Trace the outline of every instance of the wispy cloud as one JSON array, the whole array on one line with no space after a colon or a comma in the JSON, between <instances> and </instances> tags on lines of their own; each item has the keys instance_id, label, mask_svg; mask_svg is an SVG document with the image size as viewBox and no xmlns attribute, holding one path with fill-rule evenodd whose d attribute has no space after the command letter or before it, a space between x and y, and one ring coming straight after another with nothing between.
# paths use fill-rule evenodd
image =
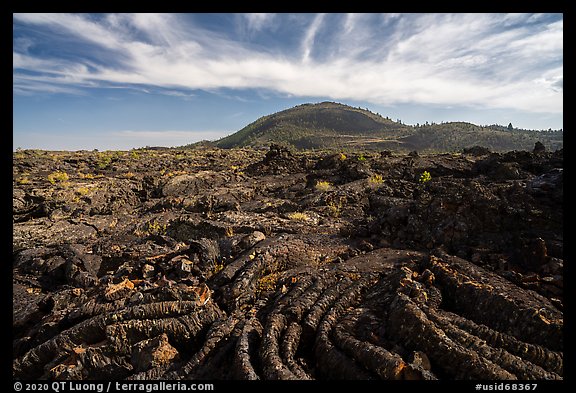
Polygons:
<instances>
[{"instance_id":1,"label":"wispy cloud","mask_svg":"<svg viewBox=\"0 0 576 393\"><path fill-rule=\"evenodd\" d=\"M269 27L273 24L277 14L271 13L247 13L245 14L241 14L241 16L246 22L246 26L249 32L257 32L265 28Z\"/></svg>"},{"instance_id":2,"label":"wispy cloud","mask_svg":"<svg viewBox=\"0 0 576 393\"><path fill-rule=\"evenodd\" d=\"M66 56L59 53L57 45L48 53L34 50L42 39L16 37L13 50L14 94L26 94L35 91L76 93L93 86L153 86L167 90L163 93L190 97L193 89L267 89L281 94L361 100L381 104L410 103L510 108L528 111L561 113L563 109L563 19L558 15L493 14L323 15L306 16L307 24L304 30L295 28L290 32L299 39L299 54L282 50L282 42L278 41L278 47L268 50L237 38L230 32L211 30L193 23L182 15L148 14L115 14L103 16L64 14L14 14L14 21L22 26L35 26L53 33ZM290 30L290 16L266 14L247 14L242 16L250 35L267 34L267 28ZM74 50L91 52L81 46L100 49L99 57L74 55ZM320 52L333 56L318 56Z\"/></svg>"},{"instance_id":3,"label":"wispy cloud","mask_svg":"<svg viewBox=\"0 0 576 393\"><path fill-rule=\"evenodd\" d=\"M314 18L306 31L306 33L302 42L302 59L303 63L308 63L312 52L315 41L316 35L322 23L324 18L324 14L317 14Z\"/></svg>"},{"instance_id":4,"label":"wispy cloud","mask_svg":"<svg viewBox=\"0 0 576 393\"><path fill-rule=\"evenodd\" d=\"M30 24L47 26L57 31L70 33L78 38L98 44L111 49L122 49L123 45L118 35L112 34L106 28L106 24L89 20L85 15L44 13L40 14L30 13L15 14L14 18L22 22Z\"/></svg>"}]
</instances>

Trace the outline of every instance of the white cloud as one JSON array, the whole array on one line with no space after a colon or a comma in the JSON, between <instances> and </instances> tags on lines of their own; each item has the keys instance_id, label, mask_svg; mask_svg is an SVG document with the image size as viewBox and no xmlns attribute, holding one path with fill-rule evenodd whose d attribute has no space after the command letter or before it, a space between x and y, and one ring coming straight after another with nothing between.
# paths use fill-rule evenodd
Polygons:
<instances>
[{"instance_id":1,"label":"white cloud","mask_svg":"<svg viewBox=\"0 0 576 393\"><path fill-rule=\"evenodd\" d=\"M246 21L248 30L252 32L261 30L267 27L271 26L277 14L271 13L246 13L241 15Z\"/></svg>"},{"instance_id":2,"label":"white cloud","mask_svg":"<svg viewBox=\"0 0 576 393\"><path fill-rule=\"evenodd\" d=\"M322 23L324 18L324 14L317 14L314 18L307 30L304 38L302 42L302 59L304 63L308 63L313 48L316 34L320 27Z\"/></svg>"},{"instance_id":3,"label":"white cloud","mask_svg":"<svg viewBox=\"0 0 576 393\"><path fill-rule=\"evenodd\" d=\"M110 33L104 26L90 20L85 15L46 13L39 14L31 13L25 13L23 14L14 14L14 18L22 22L47 26L63 31L71 33L79 38L90 41L108 48L115 49L122 49L122 41L118 39L119 37Z\"/></svg>"},{"instance_id":4,"label":"white cloud","mask_svg":"<svg viewBox=\"0 0 576 393\"><path fill-rule=\"evenodd\" d=\"M302 96L325 96L336 100L353 99L381 104L414 103L487 107L505 107L528 111L562 113L562 75L563 21L545 24L545 16L485 14L461 14L385 15L378 19L369 15L351 14L340 19L340 25L331 25L324 14L315 15L303 31L293 30L300 37L299 56L280 50L262 51L223 32L208 31L185 22L180 15L132 14L110 15L97 20L84 15L56 14L14 14L18 22L47 27L65 32L78 40L107 49L123 59L121 65L109 66L104 57L100 63L76 59L35 57L25 50L33 44L23 41L13 51L14 93L33 90L34 79L20 71L26 70L43 75L36 78L38 90L76 89L101 83L124 85L139 84L161 87L185 96L187 89L249 88L268 89L283 94ZM252 35L273 24L282 23L282 17L274 14L247 14L243 17ZM320 59L316 55L318 49L335 55ZM537 28L522 24L527 20L538 24ZM371 25L375 20L385 24L375 28Z\"/></svg>"},{"instance_id":5,"label":"white cloud","mask_svg":"<svg viewBox=\"0 0 576 393\"><path fill-rule=\"evenodd\" d=\"M361 16L361 14L353 13L347 13L345 17L343 28L343 34L350 34L357 26L357 22L358 20Z\"/></svg>"}]
</instances>

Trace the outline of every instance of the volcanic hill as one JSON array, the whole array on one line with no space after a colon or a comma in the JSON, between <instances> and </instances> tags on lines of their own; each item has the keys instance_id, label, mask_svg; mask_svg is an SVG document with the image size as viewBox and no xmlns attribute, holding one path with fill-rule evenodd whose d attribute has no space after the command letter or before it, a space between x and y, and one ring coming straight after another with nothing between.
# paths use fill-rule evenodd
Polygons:
<instances>
[{"instance_id":1,"label":"volcanic hill","mask_svg":"<svg viewBox=\"0 0 576 393\"><path fill-rule=\"evenodd\" d=\"M452 152L475 146L482 146L494 151L530 150L538 140L550 150L562 149L563 131L545 131L525 130L497 125L481 126L464 122L451 122L410 125L404 124L368 110L333 102L323 102L315 104L304 104L262 117L233 134L216 141L215 146L222 148L247 147L266 148L272 143L286 145L300 150L313 149L350 149L407 151Z\"/></svg>"}]
</instances>

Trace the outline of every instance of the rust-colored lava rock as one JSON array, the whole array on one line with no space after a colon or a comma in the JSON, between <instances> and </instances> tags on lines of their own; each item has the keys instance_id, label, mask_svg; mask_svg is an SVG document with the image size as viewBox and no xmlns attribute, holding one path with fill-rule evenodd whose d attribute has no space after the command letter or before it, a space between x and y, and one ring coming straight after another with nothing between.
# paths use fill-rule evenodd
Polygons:
<instances>
[{"instance_id":1,"label":"rust-colored lava rock","mask_svg":"<svg viewBox=\"0 0 576 393\"><path fill-rule=\"evenodd\" d=\"M268 152L248 149L164 150L136 150L129 152L54 152L27 150L13 154L13 377L17 379L166 379L315 380L342 379L423 380L563 380L563 151L519 151L492 153L486 149L470 149L461 154L338 153L296 152L274 144Z\"/></svg>"}]
</instances>

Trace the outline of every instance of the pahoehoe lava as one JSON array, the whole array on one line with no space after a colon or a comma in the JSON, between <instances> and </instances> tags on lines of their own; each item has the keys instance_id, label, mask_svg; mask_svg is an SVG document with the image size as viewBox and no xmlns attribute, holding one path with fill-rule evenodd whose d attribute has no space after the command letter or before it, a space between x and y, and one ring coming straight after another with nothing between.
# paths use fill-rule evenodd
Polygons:
<instances>
[{"instance_id":1,"label":"pahoehoe lava","mask_svg":"<svg viewBox=\"0 0 576 393\"><path fill-rule=\"evenodd\" d=\"M563 380L563 151L514 151L499 154L476 148L457 154L330 153L294 152L273 144L267 152L246 149L224 150L152 150L136 152L18 152L14 157L13 218L13 377L19 379L216 379L259 380L316 379L450 380L454 379ZM47 175L56 172L68 175L50 183ZM430 181L420 181L424 170L431 174Z\"/></svg>"}]
</instances>

